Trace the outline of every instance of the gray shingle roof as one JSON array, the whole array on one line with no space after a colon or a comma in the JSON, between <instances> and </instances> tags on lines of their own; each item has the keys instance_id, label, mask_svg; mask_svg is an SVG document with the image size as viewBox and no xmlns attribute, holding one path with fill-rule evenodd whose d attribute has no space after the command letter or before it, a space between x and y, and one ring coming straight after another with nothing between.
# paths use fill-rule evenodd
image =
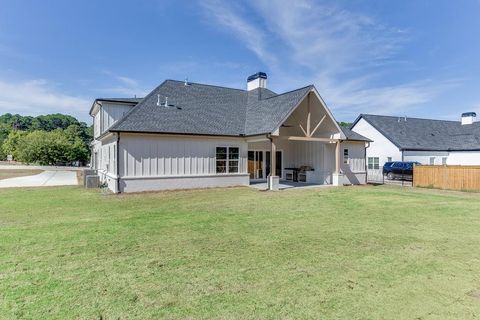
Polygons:
<instances>
[{"instance_id":1,"label":"gray shingle roof","mask_svg":"<svg viewBox=\"0 0 480 320\"><path fill-rule=\"evenodd\" d=\"M361 117L369 123L399 148L405 150L447 151L457 151L480 150L480 121L469 125L462 125L460 121L450 121L399 117L362 114L357 119L352 126L352 129Z\"/></svg>"},{"instance_id":2,"label":"gray shingle roof","mask_svg":"<svg viewBox=\"0 0 480 320\"><path fill-rule=\"evenodd\" d=\"M138 103L144 98L97 98L96 101L116 102L131 103Z\"/></svg>"},{"instance_id":3,"label":"gray shingle roof","mask_svg":"<svg viewBox=\"0 0 480 320\"><path fill-rule=\"evenodd\" d=\"M90 109L89 114L92 114L92 112L97 102L115 102L126 103L137 104L144 98L97 98L93 103Z\"/></svg>"},{"instance_id":4,"label":"gray shingle roof","mask_svg":"<svg viewBox=\"0 0 480 320\"><path fill-rule=\"evenodd\" d=\"M149 94L121 120L111 127L110 131L147 132L235 136L263 134L273 132L314 86L309 86L282 94L277 94L267 89L257 89L250 91L193 83L185 86L184 81L166 80ZM171 107L157 106L158 96L162 104L168 96L168 103Z\"/></svg>"},{"instance_id":5,"label":"gray shingle roof","mask_svg":"<svg viewBox=\"0 0 480 320\"><path fill-rule=\"evenodd\" d=\"M367 141L372 142L374 141L370 139L363 136L358 133L355 132L348 128L344 127L340 127L348 140L357 141Z\"/></svg>"}]
</instances>

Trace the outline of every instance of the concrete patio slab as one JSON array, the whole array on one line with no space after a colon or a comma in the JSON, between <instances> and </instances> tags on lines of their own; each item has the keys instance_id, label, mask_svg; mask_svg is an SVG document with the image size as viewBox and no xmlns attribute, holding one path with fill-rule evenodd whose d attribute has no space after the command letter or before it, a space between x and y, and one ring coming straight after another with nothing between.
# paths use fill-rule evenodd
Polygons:
<instances>
[{"instance_id":1,"label":"concrete patio slab","mask_svg":"<svg viewBox=\"0 0 480 320\"><path fill-rule=\"evenodd\" d=\"M330 187L333 185L324 185L309 183L296 182L286 181L280 181L279 186L278 184L279 190L297 189L314 188L319 188ZM250 182L250 187L260 190L266 190L268 189L268 185L266 181L253 181L255 182Z\"/></svg>"},{"instance_id":2,"label":"concrete patio slab","mask_svg":"<svg viewBox=\"0 0 480 320\"><path fill-rule=\"evenodd\" d=\"M52 171L48 170L36 175L20 177L5 179L0 181L0 188L21 187L34 187L51 186L74 185L78 185L76 174L76 172L72 171L58 171Z\"/></svg>"}]
</instances>

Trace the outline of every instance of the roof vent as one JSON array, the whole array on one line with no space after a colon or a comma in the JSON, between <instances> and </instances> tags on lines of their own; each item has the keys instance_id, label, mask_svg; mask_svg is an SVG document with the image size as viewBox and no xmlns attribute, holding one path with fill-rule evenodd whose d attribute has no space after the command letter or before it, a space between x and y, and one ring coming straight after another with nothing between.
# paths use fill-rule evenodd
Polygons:
<instances>
[{"instance_id":1,"label":"roof vent","mask_svg":"<svg viewBox=\"0 0 480 320\"><path fill-rule=\"evenodd\" d=\"M163 103L160 102L160 94L157 94L157 106L161 106L167 108L175 108L179 110L183 109L182 108L178 106L171 104L168 103L168 97L165 97L165 102Z\"/></svg>"},{"instance_id":2,"label":"roof vent","mask_svg":"<svg viewBox=\"0 0 480 320\"><path fill-rule=\"evenodd\" d=\"M247 78L247 90L250 91L259 88L266 88L267 82L267 74L263 72L257 72Z\"/></svg>"},{"instance_id":3,"label":"roof vent","mask_svg":"<svg viewBox=\"0 0 480 320\"><path fill-rule=\"evenodd\" d=\"M474 112L465 112L467 113L462 113L461 118L461 124L464 125L472 124L475 121L476 117L476 113Z\"/></svg>"}]
</instances>

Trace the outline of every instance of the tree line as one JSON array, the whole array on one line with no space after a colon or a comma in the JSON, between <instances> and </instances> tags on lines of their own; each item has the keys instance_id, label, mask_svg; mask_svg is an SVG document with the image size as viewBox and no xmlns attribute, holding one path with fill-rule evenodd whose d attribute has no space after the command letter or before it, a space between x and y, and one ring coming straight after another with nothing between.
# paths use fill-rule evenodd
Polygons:
<instances>
[{"instance_id":1,"label":"tree line","mask_svg":"<svg viewBox=\"0 0 480 320\"><path fill-rule=\"evenodd\" d=\"M0 160L6 160L7 155L12 155L14 160L26 163L36 163L44 165L69 164L76 161L85 162L89 160L90 156L89 142L93 139L93 128L71 116L62 114L55 114L43 115L35 117L7 113L0 116Z\"/></svg>"}]
</instances>

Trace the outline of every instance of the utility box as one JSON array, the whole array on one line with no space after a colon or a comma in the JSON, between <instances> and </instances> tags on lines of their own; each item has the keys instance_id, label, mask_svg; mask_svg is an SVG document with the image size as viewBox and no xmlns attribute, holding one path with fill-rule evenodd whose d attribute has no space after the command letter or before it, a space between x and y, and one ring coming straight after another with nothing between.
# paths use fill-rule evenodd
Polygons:
<instances>
[{"instance_id":1,"label":"utility box","mask_svg":"<svg viewBox=\"0 0 480 320\"><path fill-rule=\"evenodd\" d=\"M97 188L100 186L100 182L99 177L98 175L86 175L85 178L85 187L88 188Z\"/></svg>"},{"instance_id":2,"label":"utility box","mask_svg":"<svg viewBox=\"0 0 480 320\"><path fill-rule=\"evenodd\" d=\"M83 172L83 184L86 188L86 180L87 176L96 175L97 175L97 171L93 169L84 169Z\"/></svg>"}]
</instances>

